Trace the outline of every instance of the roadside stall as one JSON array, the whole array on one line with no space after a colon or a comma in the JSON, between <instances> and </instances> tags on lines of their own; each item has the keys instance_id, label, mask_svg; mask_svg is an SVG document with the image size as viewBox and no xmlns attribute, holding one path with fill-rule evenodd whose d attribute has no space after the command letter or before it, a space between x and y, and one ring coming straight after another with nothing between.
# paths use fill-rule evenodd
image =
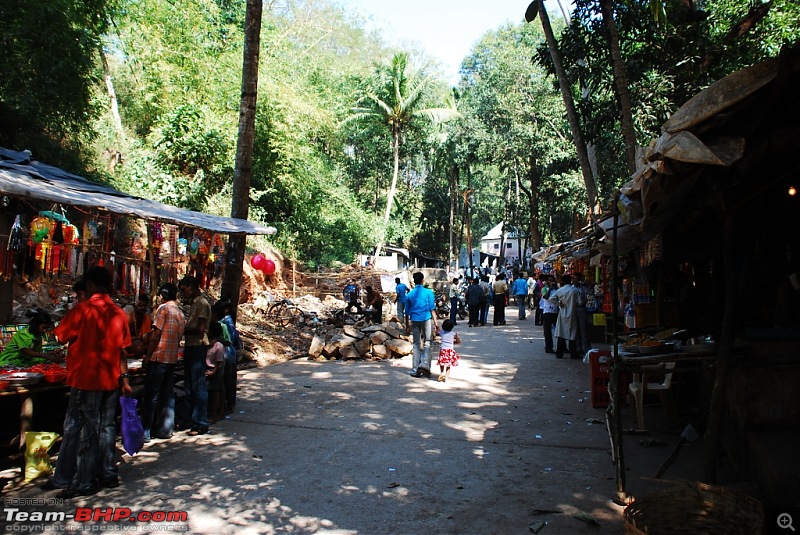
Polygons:
<instances>
[{"instance_id":1,"label":"roadside stall","mask_svg":"<svg viewBox=\"0 0 800 535\"><path fill-rule=\"evenodd\" d=\"M663 134L644 150L636 173L620 190L590 236L591 266L598 271L602 308L612 319L608 423L617 475L617 501L628 502L622 444L623 418L622 398L630 392L634 399L675 387L678 374L685 365L699 372L694 380L680 379L684 400L700 408L693 420L703 438L704 468L695 479L713 485L722 455L740 475L758 483L761 501L768 508L796 504L800 497L800 478L792 455L800 444L800 435L790 423L800 418L800 292L800 236L789 229L800 210L797 183L800 172L800 122L792 89L800 80L800 47L785 47L780 56L729 75L692 98L662 126ZM645 532L647 513L632 508L629 520ZM636 374L640 380L617 386L624 372ZM564 270L585 268L571 258ZM566 263L568 249L562 246L560 263ZM672 507L652 502L646 507ZM658 371L658 379L645 377Z\"/></svg>"},{"instance_id":2,"label":"roadside stall","mask_svg":"<svg viewBox=\"0 0 800 535\"><path fill-rule=\"evenodd\" d=\"M137 198L31 159L29 154L0 148L0 335L0 351L7 346L16 333L27 333L26 313L38 309L48 311L55 325L74 304L73 284L92 266L104 266L114 275L112 298L123 308L145 297L151 305L158 286L165 282L176 282L187 273L197 277L205 290L221 278L225 267L228 238L236 234L275 234L275 229L245 220L215 216ZM62 357L54 362L25 364L19 360L8 366L0 366L0 406L4 415L0 429L0 443L8 459L15 458L24 450L26 430L60 431L68 394ZM42 344L42 351L52 352L61 348L48 330ZM128 360L131 374L141 373L141 359Z\"/></svg>"}]
</instances>

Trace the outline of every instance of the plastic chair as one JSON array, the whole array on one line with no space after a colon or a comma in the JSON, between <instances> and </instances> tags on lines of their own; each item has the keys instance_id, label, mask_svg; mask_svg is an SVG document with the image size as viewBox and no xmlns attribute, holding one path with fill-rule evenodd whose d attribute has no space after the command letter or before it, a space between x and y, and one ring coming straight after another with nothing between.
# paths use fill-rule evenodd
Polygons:
<instances>
[{"instance_id":1,"label":"plastic chair","mask_svg":"<svg viewBox=\"0 0 800 535\"><path fill-rule=\"evenodd\" d=\"M634 374L634 379L629 386L629 394L633 399L633 404L638 430L645 430L644 421L643 408L645 395L649 393L655 393L659 395L662 406L666 416L673 422L676 418L676 412L671 391L673 373L676 363L674 362L667 362L667 363L651 366L643 366L641 373ZM660 382L648 382L648 375L656 375L663 375L663 380Z\"/></svg>"}]
</instances>

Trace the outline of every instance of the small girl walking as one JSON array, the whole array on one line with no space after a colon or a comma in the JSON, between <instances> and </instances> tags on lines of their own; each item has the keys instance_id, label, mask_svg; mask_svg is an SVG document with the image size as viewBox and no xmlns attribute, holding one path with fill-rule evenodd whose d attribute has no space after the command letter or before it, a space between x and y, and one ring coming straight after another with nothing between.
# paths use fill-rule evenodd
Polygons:
<instances>
[{"instance_id":1,"label":"small girl walking","mask_svg":"<svg viewBox=\"0 0 800 535\"><path fill-rule=\"evenodd\" d=\"M454 330L454 323L449 319L442 322L442 330L440 334L441 340L441 345L437 363L440 368L441 372L438 378L438 382L445 382L450 372L451 367L458 366L459 357L454 349L454 345L462 343L459 337Z\"/></svg>"}]
</instances>

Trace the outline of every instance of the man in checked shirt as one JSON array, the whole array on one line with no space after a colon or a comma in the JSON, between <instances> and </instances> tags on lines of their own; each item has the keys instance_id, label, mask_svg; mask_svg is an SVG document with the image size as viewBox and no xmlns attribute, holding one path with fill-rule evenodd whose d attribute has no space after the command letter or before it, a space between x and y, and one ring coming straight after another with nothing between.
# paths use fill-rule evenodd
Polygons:
<instances>
[{"instance_id":1,"label":"man in checked shirt","mask_svg":"<svg viewBox=\"0 0 800 535\"><path fill-rule=\"evenodd\" d=\"M154 315L151 334L146 353L143 359L143 367L146 373L141 411L146 442L152 437L166 439L172 436L175 420L175 397L173 377L185 324L185 316L176 302L178 289L174 283L166 283L159 288L158 294L162 301Z\"/></svg>"}]
</instances>

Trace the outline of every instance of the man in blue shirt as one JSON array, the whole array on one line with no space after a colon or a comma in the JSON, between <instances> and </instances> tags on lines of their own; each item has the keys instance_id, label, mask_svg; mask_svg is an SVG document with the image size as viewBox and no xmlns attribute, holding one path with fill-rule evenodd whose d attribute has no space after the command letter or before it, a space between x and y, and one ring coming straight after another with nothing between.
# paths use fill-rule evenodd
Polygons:
<instances>
[{"instance_id":1,"label":"man in blue shirt","mask_svg":"<svg viewBox=\"0 0 800 535\"><path fill-rule=\"evenodd\" d=\"M397 317L398 321L403 322L405 321L405 308L407 301L407 294L409 289L406 285L402 283L400 278L396 276L395 281L396 285L397 305Z\"/></svg>"},{"instance_id":2,"label":"man in blue shirt","mask_svg":"<svg viewBox=\"0 0 800 535\"><path fill-rule=\"evenodd\" d=\"M430 348L433 336L438 332L438 322L435 310L435 297L433 291L423 286L424 273L418 272L413 274L414 288L408 293L405 310L406 314L405 321L407 333L411 333L413 337L413 361L411 376L415 377L430 376L431 360Z\"/></svg>"},{"instance_id":3,"label":"man in blue shirt","mask_svg":"<svg viewBox=\"0 0 800 535\"><path fill-rule=\"evenodd\" d=\"M518 320L526 320L527 298L528 286L527 281L521 273L520 273L514 281L512 285L512 292L515 297L516 302L518 306Z\"/></svg>"}]
</instances>

